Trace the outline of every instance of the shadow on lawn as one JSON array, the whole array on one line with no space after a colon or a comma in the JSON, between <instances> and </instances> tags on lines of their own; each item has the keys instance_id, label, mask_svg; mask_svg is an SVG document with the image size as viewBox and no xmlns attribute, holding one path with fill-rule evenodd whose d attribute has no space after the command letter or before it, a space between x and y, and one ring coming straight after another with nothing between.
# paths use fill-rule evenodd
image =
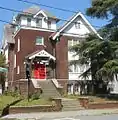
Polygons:
<instances>
[{"instance_id":1,"label":"shadow on lawn","mask_svg":"<svg viewBox=\"0 0 118 120\"><path fill-rule=\"evenodd\" d=\"M9 114L9 107L13 105L14 105L22 100L23 99L19 99L9 104L4 108L0 117L2 117Z\"/></svg>"}]
</instances>

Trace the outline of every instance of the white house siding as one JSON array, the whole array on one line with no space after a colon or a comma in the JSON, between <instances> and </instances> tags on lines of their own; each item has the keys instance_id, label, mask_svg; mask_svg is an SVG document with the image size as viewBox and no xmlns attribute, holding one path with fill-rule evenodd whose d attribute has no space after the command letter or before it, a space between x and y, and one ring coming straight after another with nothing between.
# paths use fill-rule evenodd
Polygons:
<instances>
[{"instance_id":1,"label":"white house siding","mask_svg":"<svg viewBox=\"0 0 118 120\"><path fill-rule=\"evenodd\" d=\"M21 23L19 24L26 26L27 24L27 17L23 17L23 16L19 19L21 19Z\"/></svg>"},{"instance_id":2,"label":"white house siding","mask_svg":"<svg viewBox=\"0 0 118 120\"><path fill-rule=\"evenodd\" d=\"M108 83L108 90L110 87L110 93L113 94L118 94L118 81L114 75L114 80ZM117 77L118 79L118 75L117 73Z\"/></svg>"},{"instance_id":3,"label":"white house siding","mask_svg":"<svg viewBox=\"0 0 118 120\"><path fill-rule=\"evenodd\" d=\"M53 20L51 22L51 29L56 30L56 22L57 21Z\"/></svg>"},{"instance_id":4,"label":"white house siding","mask_svg":"<svg viewBox=\"0 0 118 120\"><path fill-rule=\"evenodd\" d=\"M27 26L27 17L22 16L20 19L22 19L20 21L22 22L20 24L23 26ZM46 21L44 16L42 19L42 28L44 28L48 29L48 24L47 19ZM56 30L56 22L57 21L53 20L51 22L51 28L50 29ZM37 27L36 24L36 19L32 18L31 21L31 26L33 27Z\"/></svg>"},{"instance_id":5,"label":"white house siding","mask_svg":"<svg viewBox=\"0 0 118 120\"><path fill-rule=\"evenodd\" d=\"M87 34L91 32L88 28L88 27L81 18L82 17L77 17L66 29L64 32L64 33L68 33L72 34L70 33L76 34L83 35ZM80 28L76 29L75 25L76 21L78 23L80 23Z\"/></svg>"}]
</instances>

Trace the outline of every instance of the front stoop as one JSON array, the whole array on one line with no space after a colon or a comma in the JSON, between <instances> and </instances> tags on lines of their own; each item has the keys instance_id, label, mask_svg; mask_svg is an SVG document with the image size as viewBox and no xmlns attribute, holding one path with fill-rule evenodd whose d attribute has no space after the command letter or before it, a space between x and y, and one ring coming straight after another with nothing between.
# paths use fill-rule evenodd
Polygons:
<instances>
[{"instance_id":1,"label":"front stoop","mask_svg":"<svg viewBox=\"0 0 118 120\"><path fill-rule=\"evenodd\" d=\"M45 98L61 98L61 94L60 94L55 86L51 80L46 80L44 81L38 81L37 83L42 90L42 97Z\"/></svg>"},{"instance_id":2,"label":"front stoop","mask_svg":"<svg viewBox=\"0 0 118 120\"><path fill-rule=\"evenodd\" d=\"M85 109L81 106L79 101L75 99L62 99L62 107L63 105L62 111L75 111L82 110Z\"/></svg>"}]
</instances>

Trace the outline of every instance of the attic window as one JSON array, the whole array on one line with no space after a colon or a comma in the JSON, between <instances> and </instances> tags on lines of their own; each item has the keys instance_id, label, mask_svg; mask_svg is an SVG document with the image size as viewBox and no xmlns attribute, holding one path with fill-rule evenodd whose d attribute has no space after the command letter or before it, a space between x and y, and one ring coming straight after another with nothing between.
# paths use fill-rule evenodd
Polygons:
<instances>
[{"instance_id":1,"label":"attic window","mask_svg":"<svg viewBox=\"0 0 118 120\"><path fill-rule=\"evenodd\" d=\"M42 19L36 19L36 26L38 27L42 27Z\"/></svg>"},{"instance_id":2,"label":"attic window","mask_svg":"<svg viewBox=\"0 0 118 120\"><path fill-rule=\"evenodd\" d=\"M27 18L27 26L31 26L31 18Z\"/></svg>"},{"instance_id":3,"label":"attic window","mask_svg":"<svg viewBox=\"0 0 118 120\"><path fill-rule=\"evenodd\" d=\"M75 24L75 28L78 29L80 29L80 22L76 22Z\"/></svg>"},{"instance_id":4,"label":"attic window","mask_svg":"<svg viewBox=\"0 0 118 120\"><path fill-rule=\"evenodd\" d=\"M51 21L48 21L47 25L48 23L48 29L51 29Z\"/></svg>"}]
</instances>

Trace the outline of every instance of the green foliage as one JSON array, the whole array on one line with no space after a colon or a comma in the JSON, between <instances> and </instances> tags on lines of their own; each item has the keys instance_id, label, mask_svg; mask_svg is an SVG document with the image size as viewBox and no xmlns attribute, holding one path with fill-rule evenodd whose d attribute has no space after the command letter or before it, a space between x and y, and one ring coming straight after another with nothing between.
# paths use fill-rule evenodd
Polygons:
<instances>
[{"instance_id":1,"label":"green foliage","mask_svg":"<svg viewBox=\"0 0 118 120\"><path fill-rule=\"evenodd\" d=\"M0 67L5 67L6 66L5 63L5 56L1 54L0 55Z\"/></svg>"},{"instance_id":2,"label":"green foliage","mask_svg":"<svg viewBox=\"0 0 118 120\"><path fill-rule=\"evenodd\" d=\"M78 45L73 46L70 50L75 52L76 53L74 54L79 56L79 60L75 60L70 63L71 64L81 64L79 65L89 64L90 66L85 72L80 75L86 78L92 73L92 79L96 80L103 79L103 77L107 77L107 79L113 77L113 73L114 74L118 73L117 68L117 57L116 59L117 54L116 52L118 49L118 41L116 41L100 39L95 36L90 35L87 39ZM107 73L104 72L106 71Z\"/></svg>"},{"instance_id":3,"label":"green foliage","mask_svg":"<svg viewBox=\"0 0 118 120\"><path fill-rule=\"evenodd\" d=\"M92 0L92 4L90 8L87 9L86 14L89 16L100 18L108 18L109 17L109 13L110 13L115 16L116 14L117 16L118 6L118 1L116 0Z\"/></svg>"},{"instance_id":4,"label":"green foliage","mask_svg":"<svg viewBox=\"0 0 118 120\"><path fill-rule=\"evenodd\" d=\"M36 92L32 94L31 98L32 100L36 100L40 99L40 97L41 93L37 91Z\"/></svg>"},{"instance_id":5,"label":"green foliage","mask_svg":"<svg viewBox=\"0 0 118 120\"><path fill-rule=\"evenodd\" d=\"M15 98L20 97L20 94L18 90L16 89L13 91L5 91L4 94L6 96L8 96L17 97Z\"/></svg>"}]
</instances>

